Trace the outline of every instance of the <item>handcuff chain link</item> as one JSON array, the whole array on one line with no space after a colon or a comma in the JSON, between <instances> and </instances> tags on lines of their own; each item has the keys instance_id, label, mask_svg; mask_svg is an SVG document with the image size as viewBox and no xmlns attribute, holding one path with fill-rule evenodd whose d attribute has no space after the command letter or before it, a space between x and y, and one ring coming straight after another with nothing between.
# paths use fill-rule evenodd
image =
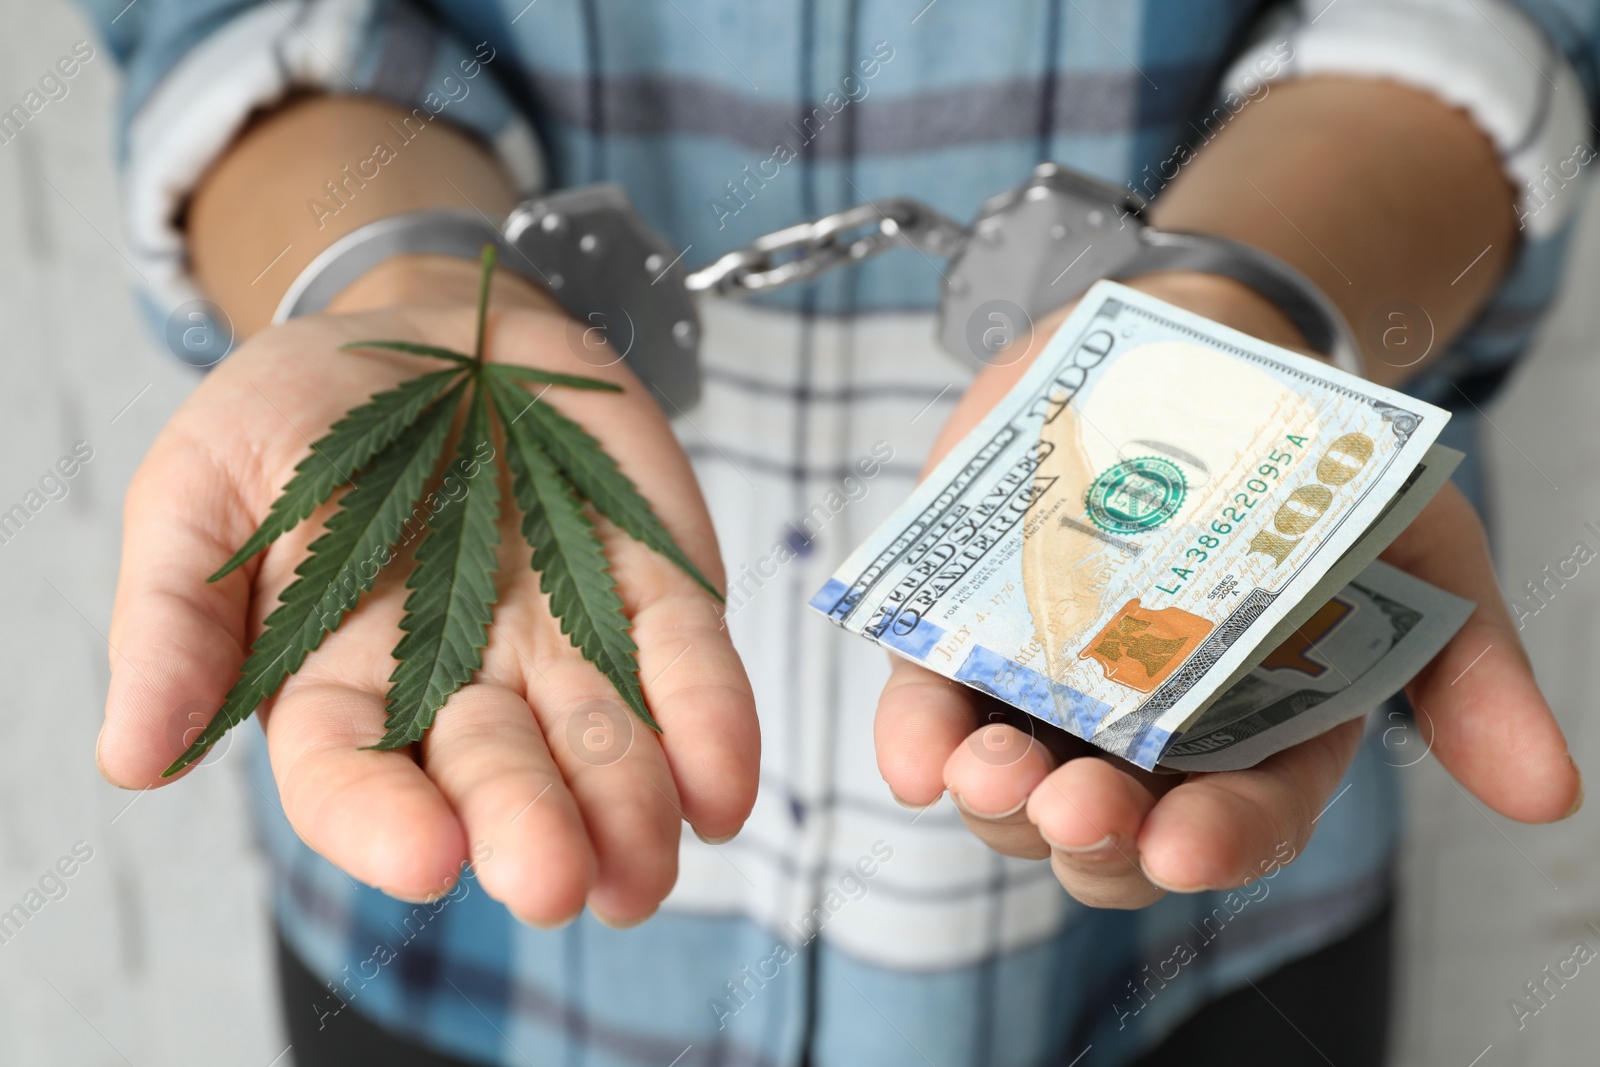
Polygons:
<instances>
[{"instance_id":1,"label":"handcuff chain link","mask_svg":"<svg viewBox=\"0 0 1600 1067\"><path fill-rule=\"evenodd\" d=\"M970 229L924 203L910 198L898 197L863 203L807 222L773 231L687 275L684 283L690 292L733 296L757 293L804 282L838 266L865 260L895 247L911 247L929 255L952 256L968 240Z\"/></svg>"}]
</instances>

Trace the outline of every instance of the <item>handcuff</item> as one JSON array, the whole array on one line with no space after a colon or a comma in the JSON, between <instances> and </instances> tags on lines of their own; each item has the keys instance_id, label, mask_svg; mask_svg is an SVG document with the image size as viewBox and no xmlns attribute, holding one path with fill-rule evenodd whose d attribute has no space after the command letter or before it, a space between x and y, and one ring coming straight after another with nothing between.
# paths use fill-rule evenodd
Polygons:
<instances>
[{"instance_id":1,"label":"handcuff","mask_svg":"<svg viewBox=\"0 0 1600 1067\"><path fill-rule=\"evenodd\" d=\"M274 322L322 311L336 294L384 259L397 254L438 254L477 259L485 242L497 246L501 266L544 287L578 324L585 349L621 360L672 409L683 412L699 398L700 297L753 295L809 281L825 272L902 246L949 259L941 285L936 335L946 349L979 365L1032 328L1033 320L1079 297L1096 281L1177 269L1230 277L1274 303L1314 350L1348 373L1362 374L1358 344L1340 312L1312 282L1288 264L1255 248L1219 236L1153 229L1146 221L1147 202L1133 192L1051 163L1043 163L1024 185L986 200L971 226L964 226L921 201L901 197L873 201L770 233L691 272L681 262L688 249L676 250L642 221L620 185L598 184L554 192L519 204L501 226L475 210L435 209L392 216L361 227L327 247L298 275L275 311Z\"/></svg>"}]
</instances>

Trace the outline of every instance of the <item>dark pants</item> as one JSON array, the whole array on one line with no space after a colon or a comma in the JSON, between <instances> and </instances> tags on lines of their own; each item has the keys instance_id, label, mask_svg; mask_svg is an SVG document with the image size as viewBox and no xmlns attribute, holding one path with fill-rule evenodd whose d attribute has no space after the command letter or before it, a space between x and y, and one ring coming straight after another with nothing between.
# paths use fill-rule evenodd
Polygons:
<instances>
[{"instance_id":1,"label":"dark pants","mask_svg":"<svg viewBox=\"0 0 1600 1067\"><path fill-rule=\"evenodd\" d=\"M1390 1016L1393 907L1389 904L1375 917L1343 939L1205 1007L1134 1067L1322 1067L1325 1063L1380 1067L1386 1062L1387 1031ZM346 1067L353 1064L382 1064L386 1067L469 1067L467 1062L432 1051L382 1029L352 1009L320 1019L310 1005L328 1003L329 993L279 937L280 990L297 1067Z\"/></svg>"},{"instance_id":2,"label":"dark pants","mask_svg":"<svg viewBox=\"0 0 1600 1067\"><path fill-rule=\"evenodd\" d=\"M1394 908L1392 900L1373 918L1342 939L1313 954L1285 965L1257 982L1206 1006L1133 1067L1325 1067L1382 1067L1387 1062L1388 1032L1391 1015Z\"/></svg>"}]
</instances>

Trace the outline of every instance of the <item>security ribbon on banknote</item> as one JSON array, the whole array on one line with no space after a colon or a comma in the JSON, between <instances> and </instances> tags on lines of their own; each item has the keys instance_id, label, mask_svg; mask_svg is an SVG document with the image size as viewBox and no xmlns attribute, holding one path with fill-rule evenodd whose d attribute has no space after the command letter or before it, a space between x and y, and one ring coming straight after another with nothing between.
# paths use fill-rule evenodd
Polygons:
<instances>
[{"instance_id":1,"label":"security ribbon on banknote","mask_svg":"<svg viewBox=\"0 0 1600 1067\"><path fill-rule=\"evenodd\" d=\"M1396 638L1378 601L1349 588L1443 482L1459 455L1433 445L1449 413L1115 284L1103 281L1089 291L1012 391L971 431L813 598L811 605L845 628L1150 769L1178 742L1189 770L1206 761L1205 752L1235 750L1222 761L1259 760L1339 712L1349 719L1353 701L1385 699L1438 651L1464 620L1470 605L1411 578L1403 591L1429 619ZM1283 701L1259 676L1284 642L1301 641L1335 594L1348 595L1339 627L1363 627L1388 662L1340 700ZM1272 723L1253 719L1249 745L1221 744L1222 721L1201 716L1220 702L1231 724L1250 719L1232 690L1247 683L1273 704ZM1297 656L1322 667L1315 641L1305 640ZM1294 706L1323 711L1289 730Z\"/></svg>"}]
</instances>

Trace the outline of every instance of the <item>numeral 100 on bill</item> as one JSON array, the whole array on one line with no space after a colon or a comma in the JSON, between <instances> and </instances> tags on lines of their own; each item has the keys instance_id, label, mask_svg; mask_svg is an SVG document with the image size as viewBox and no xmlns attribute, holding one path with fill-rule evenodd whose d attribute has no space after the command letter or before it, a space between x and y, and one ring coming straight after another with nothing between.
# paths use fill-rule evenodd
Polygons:
<instances>
[{"instance_id":1,"label":"numeral 100 on bill","mask_svg":"<svg viewBox=\"0 0 1600 1067\"><path fill-rule=\"evenodd\" d=\"M1323 516L1333 501L1333 490L1350 482L1370 460L1375 450L1374 441L1365 433L1351 432L1338 438L1330 444L1316 465L1316 482L1303 485L1296 489L1282 502L1273 516L1270 529L1263 529L1253 536L1247 555L1259 553L1273 558L1276 564L1282 564L1290 552Z\"/></svg>"}]
</instances>

